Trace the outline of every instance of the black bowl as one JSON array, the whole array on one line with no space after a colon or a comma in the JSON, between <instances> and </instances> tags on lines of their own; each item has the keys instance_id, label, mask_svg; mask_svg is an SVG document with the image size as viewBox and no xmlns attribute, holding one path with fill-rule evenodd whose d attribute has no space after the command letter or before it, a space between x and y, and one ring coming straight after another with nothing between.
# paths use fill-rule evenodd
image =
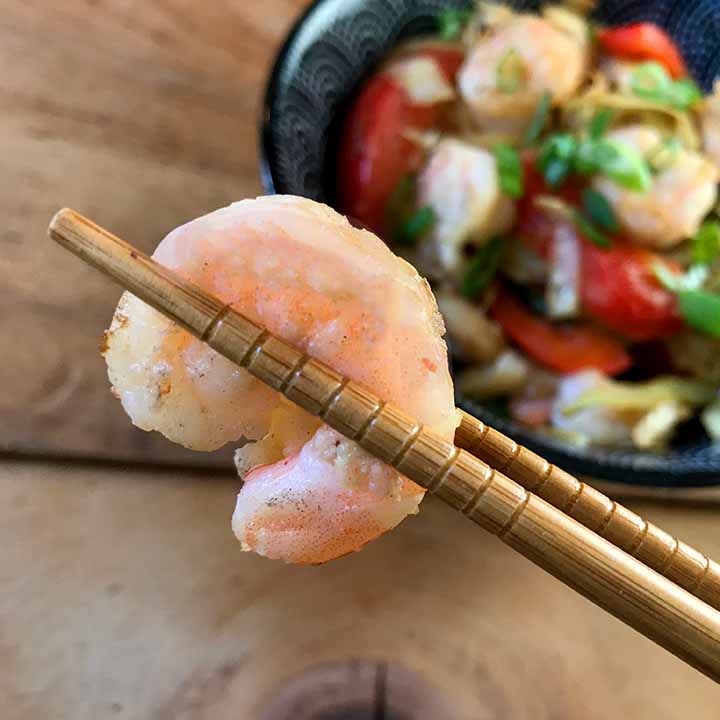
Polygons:
<instances>
[{"instance_id":1,"label":"black bowl","mask_svg":"<svg viewBox=\"0 0 720 720\"><path fill-rule=\"evenodd\" d=\"M335 172L334 159L338 124L360 81L403 39L436 31L436 15L441 8L467 6L462 0L316 0L296 23L278 54L267 87L261 131L261 172L266 191L306 196L332 205L335 198ZM720 484L720 448L694 438L664 454L625 450L577 449L529 431L466 398L457 397L458 405L558 464L574 473L617 482L672 487ZM597 18L611 25L647 20L660 24L671 34L680 47L693 76L707 92L720 72L720 2L716 0L612 0L602 3ZM520 2L509 3L518 8L534 8L540 3Z\"/></svg>"}]
</instances>

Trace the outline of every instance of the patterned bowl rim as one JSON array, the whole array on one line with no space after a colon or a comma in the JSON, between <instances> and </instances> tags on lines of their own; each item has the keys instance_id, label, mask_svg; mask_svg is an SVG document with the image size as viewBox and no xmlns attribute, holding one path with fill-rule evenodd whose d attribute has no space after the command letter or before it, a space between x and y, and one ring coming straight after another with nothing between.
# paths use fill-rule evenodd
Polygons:
<instances>
[{"instance_id":1,"label":"patterned bowl rim","mask_svg":"<svg viewBox=\"0 0 720 720\"><path fill-rule=\"evenodd\" d=\"M603 448L577 449L556 440L548 439L494 414L468 398L456 396L457 406L480 418L552 462L578 475L633 486L650 486L668 488L696 488L720 485L720 453L701 459L624 450L615 451ZM258 142L258 158L261 183L268 194L278 193L277 180L273 169L277 163L272 134L273 114L279 79L285 68L287 58L299 33L317 8L329 0L313 0L292 23L274 58L262 100ZM692 454L691 448L686 453Z\"/></svg>"},{"instance_id":2,"label":"patterned bowl rim","mask_svg":"<svg viewBox=\"0 0 720 720\"><path fill-rule=\"evenodd\" d=\"M288 55L298 34L317 7L323 4L327 0L313 0L299 15L291 25L272 61L271 70L265 85L261 108L261 121L259 126L258 155L261 184L268 194L277 194L276 181L273 172L273 167L276 163L272 137L272 129L273 117L272 110L279 78L284 66Z\"/></svg>"}]
</instances>

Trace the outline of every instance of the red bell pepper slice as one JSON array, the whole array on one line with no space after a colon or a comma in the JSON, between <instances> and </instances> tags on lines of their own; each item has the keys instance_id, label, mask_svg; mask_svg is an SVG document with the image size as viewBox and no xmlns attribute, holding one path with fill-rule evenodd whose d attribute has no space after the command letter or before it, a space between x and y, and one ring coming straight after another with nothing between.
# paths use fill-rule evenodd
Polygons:
<instances>
[{"instance_id":1,"label":"red bell pepper slice","mask_svg":"<svg viewBox=\"0 0 720 720\"><path fill-rule=\"evenodd\" d=\"M666 338L683 328L683 321L679 314L676 296L660 285L654 273L655 263L664 263L672 273L678 269L655 253L642 248L617 244L606 251L584 240L582 254L581 302L587 313L607 326L633 340L639 341Z\"/></svg>"},{"instance_id":2,"label":"red bell pepper slice","mask_svg":"<svg viewBox=\"0 0 720 720\"><path fill-rule=\"evenodd\" d=\"M390 75L381 71L368 80L355 100L345 120L340 142L337 167L338 199L341 210L380 234L384 233L385 206L394 189L407 174L418 169L424 155L421 148L403 135L408 128L423 130L431 129L439 122L439 106L412 104L404 88ZM418 49L401 57L406 58L412 56L432 58L449 81L453 82L458 69L464 58L463 51L456 46L433 45Z\"/></svg>"},{"instance_id":3,"label":"red bell pepper slice","mask_svg":"<svg viewBox=\"0 0 720 720\"><path fill-rule=\"evenodd\" d=\"M518 205L517 232L527 246L545 260L549 258L554 235L560 225L564 224L574 233L582 248L582 263L580 287L581 303L586 313L606 326L632 340L639 341L666 338L684 327L678 309L676 296L661 286L654 273L654 266L661 262L672 272L680 272L679 267L647 249L632 246L620 237L613 238L613 247L606 249L597 247L581 235L574 224L566 220L553 217L524 198ZM568 188L568 192L578 192L576 186Z\"/></svg>"},{"instance_id":4,"label":"red bell pepper slice","mask_svg":"<svg viewBox=\"0 0 720 720\"><path fill-rule=\"evenodd\" d=\"M640 60L655 61L663 65L671 76L676 79L687 75L687 69L681 54L676 45L666 32L654 23L642 22L603 30L598 33L598 38L600 45L608 54L630 60Z\"/></svg>"},{"instance_id":5,"label":"red bell pepper slice","mask_svg":"<svg viewBox=\"0 0 720 720\"><path fill-rule=\"evenodd\" d=\"M543 366L560 373L571 373L586 369L595 369L608 375L616 375L628 369L632 360L621 343L601 330L586 323L553 324L533 314L507 289L503 288L499 292L492 308L492 315L511 339L529 356Z\"/></svg>"}]
</instances>

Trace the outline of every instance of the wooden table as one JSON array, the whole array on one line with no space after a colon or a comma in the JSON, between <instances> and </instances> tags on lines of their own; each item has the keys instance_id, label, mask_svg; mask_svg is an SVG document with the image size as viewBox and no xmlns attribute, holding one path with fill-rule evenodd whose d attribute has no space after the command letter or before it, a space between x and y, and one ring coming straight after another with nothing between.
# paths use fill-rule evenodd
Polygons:
<instances>
[{"instance_id":1,"label":"wooden table","mask_svg":"<svg viewBox=\"0 0 720 720\"><path fill-rule=\"evenodd\" d=\"M420 515L357 554L317 568L290 567L240 552L229 526L238 480L224 477L17 462L5 463L0 491L0 587L3 720L133 718L168 720L256 720L258 709L286 679L311 665L354 656L398 662L425 678L448 702L458 720L606 720L612 718L687 720L717 720L720 688L570 591L437 501L429 501ZM680 511L641 505L640 510L671 530L720 557L717 512L699 509Z\"/></svg>"},{"instance_id":2,"label":"wooden table","mask_svg":"<svg viewBox=\"0 0 720 720\"><path fill-rule=\"evenodd\" d=\"M48 220L59 207L71 205L144 249L151 249L173 227L237 199L262 193L258 178L256 138L262 89L273 52L303 3L299 0L227 1L154 0L150 3L117 0L52 2L9 0L4 4L0 35L2 117L0 121L0 155L2 162L0 284L0 345L3 351L0 375L0 448L12 452L192 464L227 464L229 452L216 457L190 453L130 426L118 402L109 401L104 364L98 360L98 346L120 293L109 281L44 239Z\"/></svg>"},{"instance_id":3,"label":"wooden table","mask_svg":"<svg viewBox=\"0 0 720 720\"><path fill-rule=\"evenodd\" d=\"M6 454L0 465L0 716L5 720L130 718L255 720L277 688L309 666L355 657L382 661L414 671L461 720L610 718L715 720L720 704L719 688L560 585L437 502L361 553L320 568L289 567L240 553L228 524L238 483L223 456L190 456L156 436L134 430L108 393L103 364L95 350L119 292L105 280L44 240L44 227L58 206L72 205L147 249L175 225L240 197L257 194L255 124L262 84L273 49L303 3L296 0L194 3L187 0L54 2L7 0L0 25L1 93L0 140L3 176L0 270L0 443ZM638 510L716 557L720 556L719 514L711 509L640 505ZM224 473L142 468L127 462L223 464ZM86 459L115 459L115 465L94 464ZM355 691L372 693L359 679Z\"/></svg>"}]
</instances>

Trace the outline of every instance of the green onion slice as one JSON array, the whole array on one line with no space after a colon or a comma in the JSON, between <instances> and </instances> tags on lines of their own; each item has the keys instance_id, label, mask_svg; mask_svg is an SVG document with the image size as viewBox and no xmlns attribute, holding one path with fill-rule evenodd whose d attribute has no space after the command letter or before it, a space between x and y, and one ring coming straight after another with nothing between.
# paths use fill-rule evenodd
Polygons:
<instances>
[{"instance_id":1,"label":"green onion slice","mask_svg":"<svg viewBox=\"0 0 720 720\"><path fill-rule=\"evenodd\" d=\"M395 239L398 244L408 246L414 245L425 235L430 231L435 222L435 214L433 210L430 206L423 206L411 215L397 230L395 235Z\"/></svg>"},{"instance_id":2,"label":"green onion slice","mask_svg":"<svg viewBox=\"0 0 720 720\"><path fill-rule=\"evenodd\" d=\"M598 247L605 249L612 247L612 243L611 239L595 226L580 212L576 210L573 213L573 220L581 234Z\"/></svg>"},{"instance_id":3,"label":"green onion slice","mask_svg":"<svg viewBox=\"0 0 720 720\"><path fill-rule=\"evenodd\" d=\"M702 98L702 93L696 84L691 80L687 78L683 78L673 82L669 92L668 101L675 108L683 110L692 106Z\"/></svg>"},{"instance_id":4,"label":"green onion slice","mask_svg":"<svg viewBox=\"0 0 720 720\"><path fill-rule=\"evenodd\" d=\"M608 201L603 194L591 188L586 188L582 194L583 209L586 216L593 224L601 229L610 233L616 233L619 229L619 225L613 209Z\"/></svg>"},{"instance_id":5,"label":"green onion slice","mask_svg":"<svg viewBox=\"0 0 720 720\"><path fill-rule=\"evenodd\" d=\"M720 295L701 290L686 290L678 293L678 305L681 315L689 325L702 332L715 336L720 336Z\"/></svg>"},{"instance_id":6,"label":"green onion slice","mask_svg":"<svg viewBox=\"0 0 720 720\"><path fill-rule=\"evenodd\" d=\"M662 64L655 62L647 62L639 65L633 70L631 77L631 90L637 96L651 101L669 105L677 109L684 110L690 107L701 99L702 93L694 82L687 78L673 81Z\"/></svg>"},{"instance_id":7,"label":"green onion slice","mask_svg":"<svg viewBox=\"0 0 720 720\"><path fill-rule=\"evenodd\" d=\"M497 90L503 93L510 94L526 86L527 81L527 68L524 60L518 51L514 49L509 49L501 59L496 68L496 86Z\"/></svg>"},{"instance_id":8,"label":"green onion slice","mask_svg":"<svg viewBox=\"0 0 720 720\"><path fill-rule=\"evenodd\" d=\"M526 132L523 143L523 147L530 147L538 140L548 121L552 102L552 96L550 92L545 92L541 97L535 110L534 114Z\"/></svg>"},{"instance_id":9,"label":"green onion slice","mask_svg":"<svg viewBox=\"0 0 720 720\"><path fill-rule=\"evenodd\" d=\"M720 252L720 224L716 221L706 221L700 228L691 241L691 252L693 262L702 265L707 265L713 262L717 257Z\"/></svg>"},{"instance_id":10,"label":"green onion slice","mask_svg":"<svg viewBox=\"0 0 720 720\"><path fill-rule=\"evenodd\" d=\"M538 155L538 167L543 174L547 183L552 187L556 187L562 183L570 172L577 148L577 141L573 136L566 134L556 134L549 137L543 144Z\"/></svg>"},{"instance_id":11,"label":"green onion slice","mask_svg":"<svg viewBox=\"0 0 720 720\"><path fill-rule=\"evenodd\" d=\"M645 62L637 66L632 72L630 80L631 84L631 88L636 95L649 99L656 100L664 97L672 83L672 80L664 67L660 64L656 62Z\"/></svg>"},{"instance_id":12,"label":"green onion slice","mask_svg":"<svg viewBox=\"0 0 720 720\"><path fill-rule=\"evenodd\" d=\"M544 169L543 174L547 184L554 188L560 186L565 180L570 171L571 165L568 161L554 158L546 163Z\"/></svg>"},{"instance_id":13,"label":"green onion slice","mask_svg":"<svg viewBox=\"0 0 720 720\"><path fill-rule=\"evenodd\" d=\"M652 179L648 164L638 152L626 144L616 140L605 138L597 140L588 139L580 143L575 158L574 167L576 171L582 174L590 174L601 173L608 177L622 187L638 192L645 192L651 187Z\"/></svg>"},{"instance_id":14,"label":"green onion slice","mask_svg":"<svg viewBox=\"0 0 720 720\"><path fill-rule=\"evenodd\" d=\"M438 28L438 32L441 38L445 40L455 40L462 34L463 30L473 15L473 10L469 8L459 9L448 8L440 12L437 17Z\"/></svg>"},{"instance_id":15,"label":"green onion slice","mask_svg":"<svg viewBox=\"0 0 720 720\"><path fill-rule=\"evenodd\" d=\"M487 287L494 278L501 260L504 247L504 240L501 236L492 239L478 250L470 261L462 282L462 294L469 298L475 298Z\"/></svg>"},{"instance_id":16,"label":"green onion slice","mask_svg":"<svg viewBox=\"0 0 720 720\"><path fill-rule=\"evenodd\" d=\"M596 140L603 136L607 131L614 118L615 114L613 110L608 108L597 111L591 121L588 130L590 138Z\"/></svg>"},{"instance_id":17,"label":"green onion slice","mask_svg":"<svg viewBox=\"0 0 720 720\"><path fill-rule=\"evenodd\" d=\"M493 150L496 161L501 190L510 197L516 199L522 197L523 191L523 173L522 166L519 154L517 150L509 145L500 143L495 145Z\"/></svg>"},{"instance_id":18,"label":"green onion slice","mask_svg":"<svg viewBox=\"0 0 720 720\"><path fill-rule=\"evenodd\" d=\"M385 205L384 214L385 226L393 231L393 235L397 235L397 229L406 222L409 217L414 213L416 204L416 177L412 174L406 174L397 184L390 195Z\"/></svg>"},{"instance_id":19,"label":"green onion slice","mask_svg":"<svg viewBox=\"0 0 720 720\"><path fill-rule=\"evenodd\" d=\"M688 325L700 331L711 335L720 337L720 295L715 293L700 289L708 274L707 265L694 265L684 274L678 274L674 273L661 263L657 263L653 269L657 278L664 287L677 295L680 315Z\"/></svg>"}]
</instances>

